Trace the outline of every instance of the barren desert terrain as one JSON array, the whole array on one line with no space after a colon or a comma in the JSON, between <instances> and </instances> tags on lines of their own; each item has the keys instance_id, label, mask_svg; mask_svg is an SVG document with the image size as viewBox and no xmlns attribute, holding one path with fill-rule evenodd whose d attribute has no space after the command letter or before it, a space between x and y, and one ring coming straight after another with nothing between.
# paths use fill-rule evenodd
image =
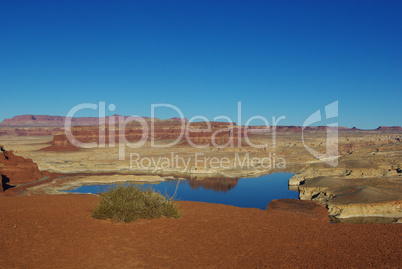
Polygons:
<instances>
[{"instance_id":1,"label":"barren desert terrain","mask_svg":"<svg viewBox=\"0 0 402 269\"><path fill-rule=\"evenodd\" d=\"M337 166L333 167L315 158L306 149L305 145L321 152L325 151L326 130L318 127L306 131L302 141L300 127L278 127L274 137L271 130L256 128L237 132L236 146L218 148L211 145L199 149L182 141L166 148L154 148L149 140L139 148L124 147L124 158L119 160L121 147L109 143L104 146L87 149L71 146L63 133L63 128L53 123L46 126L11 126L8 120L0 129L2 187L1 198L1 266L5 268L36 267L84 268L99 267L113 268L154 267L172 268L203 267L223 268L266 267L399 267L401 262L402 233L400 224L366 224L330 223L328 216L340 220L359 218L372 219L382 217L398 222L402 221L402 131L397 128L381 128L371 131L340 128L338 142L339 157ZM95 195L63 194L59 191L85 184L120 182L158 182L179 177L201 182L210 176L227 178L254 177L278 171L296 173L289 181L289 187L299 191L299 200L279 200L271 202L265 210L254 209L196 202L177 202L183 213L182 219L166 219L142 220L127 224L91 219L91 212L99 198ZM177 135L177 121L160 121L161 127L155 141L161 145L171 143ZM82 142L93 142L99 139L99 126L79 126L75 135ZM204 133L199 125L191 137L195 143L208 144L212 133ZM190 160L186 163L170 162L168 166L152 161L156 158L170 160ZM150 163L133 162L129 154L136 154ZM225 158L225 166L217 166L207 160ZM258 149L245 142L245 131L253 145L268 145ZM193 158L197 153L202 161Z\"/></svg>"}]
</instances>

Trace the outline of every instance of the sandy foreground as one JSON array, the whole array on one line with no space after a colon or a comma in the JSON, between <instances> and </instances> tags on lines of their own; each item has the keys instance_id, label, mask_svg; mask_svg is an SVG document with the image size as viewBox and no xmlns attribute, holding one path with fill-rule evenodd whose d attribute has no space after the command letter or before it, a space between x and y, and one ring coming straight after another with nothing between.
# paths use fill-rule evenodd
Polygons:
<instances>
[{"instance_id":1,"label":"sandy foreground","mask_svg":"<svg viewBox=\"0 0 402 269\"><path fill-rule=\"evenodd\" d=\"M375 267L400 268L402 263L402 224L329 224L326 209L310 201L280 201L279 206L274 202L269 204L269 210L248 209L216 204L193 202L177 202L185 215L180 219L168 219L140 220L130 223L118 223L107 220L95 220L89 214L99 199L96 195L45 195L35 196L0 197L0 241L0 268L206 268L317 267L315 268L356 267L360 268Z\"/></svg>"}]
</instances>

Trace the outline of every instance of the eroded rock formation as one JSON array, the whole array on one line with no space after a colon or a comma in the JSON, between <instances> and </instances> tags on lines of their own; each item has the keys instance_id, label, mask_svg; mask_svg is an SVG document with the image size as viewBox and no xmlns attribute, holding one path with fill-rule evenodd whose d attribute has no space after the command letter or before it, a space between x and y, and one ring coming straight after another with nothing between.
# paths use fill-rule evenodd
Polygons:
<instances>
[{"instance_id":1,"label":"eroded rock formation","mask_svg":"<svg viewBox=\"0 0 402 269\"><path fill-rule=\"evenodd\" d=\"M377 145L373 142L368 141L363 142L363 147L355 142L354 148L355 152L346 155L341 158L337 167L329 167L322 163L309 164L297 174L290 179L289 185L297 186L299 193L299 198L303 200L310 200L315 201L327 207L329 215L339 218L364 217L375 217L402 218L402 186L400 183L402 179L402 155L400 149L400 143L391 136L386 139L385 138L377 139L381 146ZM381 150L388 150L385 155Z\"/></svg>"},{"instance_id":2,"label":"eroded rock formation","mask_svg":"<svg viewBox=\"0 0 402 269\"><path fill-rule=\"evenodd\" d=\"M38 166L30 159L26 159L20 156L16 156L12 151L7 151L0 145L0 173L2 181L1 183L0 190L4 191L12 185L17 185L31 182L36 181L43 178L43 174L39 171Z\"/></svg>"}]
</instances>

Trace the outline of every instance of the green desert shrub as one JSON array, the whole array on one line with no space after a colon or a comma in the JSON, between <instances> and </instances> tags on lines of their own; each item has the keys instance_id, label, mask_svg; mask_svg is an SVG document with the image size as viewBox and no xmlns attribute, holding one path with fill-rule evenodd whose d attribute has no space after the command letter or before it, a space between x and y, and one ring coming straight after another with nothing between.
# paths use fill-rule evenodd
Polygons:
<instances>
[{"instance_id":1,"label":"green desert shrub","mask_svg":"<svg viewBox=\"0 0 402 269\"><path fill-rule=\"evenodd\" d=\"M108 190L107 192L100 194L101 197L98 205L92 212L92 217L99 219L110 219L127 222L133 221L139 218L152 219L152 218L165 217L177 218L181 217L181 214L173 201L172 197L166 197L154 191L150 188L147 190L130 184L128 185L119 185Z\"/></svg>"}]
</instances>

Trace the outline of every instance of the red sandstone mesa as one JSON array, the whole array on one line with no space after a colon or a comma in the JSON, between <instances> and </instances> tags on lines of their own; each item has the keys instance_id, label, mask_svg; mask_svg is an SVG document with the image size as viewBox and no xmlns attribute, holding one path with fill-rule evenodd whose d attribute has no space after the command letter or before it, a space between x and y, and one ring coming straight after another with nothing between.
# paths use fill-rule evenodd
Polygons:
<instances>
[{"instance_id":1,"label":"red sandstone mesa","mask_svg":"<svg viewBox=\"0 0 402 269\"><path fill-rule=\"evenodd\" d=\"M382 131L402 131L402 127L398 126L380 126L375 130Z\"/></svg>"}]
</instances>

